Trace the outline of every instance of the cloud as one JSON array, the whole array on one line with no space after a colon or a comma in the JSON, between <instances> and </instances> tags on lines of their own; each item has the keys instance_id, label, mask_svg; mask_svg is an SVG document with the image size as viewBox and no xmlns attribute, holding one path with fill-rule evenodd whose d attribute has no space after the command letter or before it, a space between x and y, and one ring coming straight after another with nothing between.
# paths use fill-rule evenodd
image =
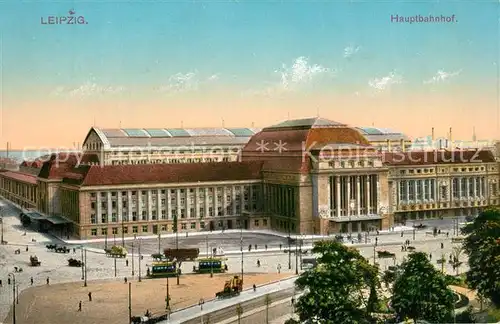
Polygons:
<instances>
[{"instance_id":1,"label":"cloud","mask_svg":"<svg viewBox=\"0 0 500 324\"><path fill-rule=\"evenodd\" d=\"M361 48L360 46L356 46L350 45L351 46L347 46L344 50L344 58L349 58L353 56L357 53L358 53Z\"/></svg>"},{"instance_id":2,"label":"cloud","mask_svg":"<svg viewBox=\"0 0 500 324\"><path fill-rule=\"evenodd\" d=\"M375 89L383 91L388 89L392 87L392 85L402 83L403 79L402 76L399 75L393 72L392 72L387 76L379 78L374 78L368 81L369 86Z\"/></svg>"},{"instance_id":3,"label":"cloud","mask_svg":"<svg viewBox=\"0 0 500 324\"><path fill-rule=\"evenodd\" d=\"M283 63L281 69L276 70L273 72L279 76L278 80L270 82L266 82L267 85L263 88L259 89L250 89L242 92L243 96L254 95L269 96L278 95L299 89L306 84L310 84L313 80L322 75L335 74L336 70L328 68L318 64L311 64L306 56L300 56L293 60L293 63L289 66Z\"/></svg>"},{"instance_id":4,"label":"cloud","mask_svg":"<svg viewBox=\"0 0 500 324\"><path fill-rule=\"evenodd\" d=\"M434 76L428 80L423 81L424 84L434 84L444 82L460 74L462 70L457 71L453 72L446 72L442 70L438 70Z\"/></svg>"},{"instance_id":5,"label":"cloud","mask_svg":"<svg viewBox=\"0 0 500 324\"><path fill-rule=\"evenodd\" d=\"M68 88L63 86L59 86L54 89L51 93L52 96L67 96L75 98L83 98L102 95L122 93L125 89L124 87L120 86L108 86L100 85L96 83L89 81L76 88Z\"/></svg>"},{"instance_id":6,"label":"cloud","mask_svg":"<svg viewBox=\"0 0 500 324\"><path fill-rule=\"evenodd\" d=\"M308 58L302 56L295 59L292 66L288 67L287 65L283 64L281 70L276 70L275 72L280 74L281 80L281 86L285 89L290 89L297 85L307 83L313 80L313 78L324 73L329 72L329 69L320 65L316 64L310 64Z\"/></svg>"},{"instance_id":7,"label":"cloud","mask_svg":"<svg viewBox=\"0 0 500 324\"><path fill-rule=\"evenodd\" d=\"M219 80L219 74L213 74L208 77L204 77L200 75L196 70L192 72L182 73L177 73L169 77L165 85L158 87L159 92L172 93L179 93L199 90L200 86L204 84L211 83Z\"/></svg>"},{"instance_id":8,"label":"cloud","mask_svg":"<svg viewBox=\"0 0 500 324\"><path fill-rule=\"evenodd\" d=\"M207 81L211 82L219 80L219 74L215 74L211 75L211 76L207 78Z\"/></svg>"}]
</instances>

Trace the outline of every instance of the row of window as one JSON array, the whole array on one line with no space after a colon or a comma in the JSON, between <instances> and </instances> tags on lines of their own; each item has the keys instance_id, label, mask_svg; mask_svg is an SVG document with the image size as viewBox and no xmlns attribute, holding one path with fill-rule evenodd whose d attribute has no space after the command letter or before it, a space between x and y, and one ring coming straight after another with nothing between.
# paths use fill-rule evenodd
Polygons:
<instances>
[{"instance_id":1,"label":"row of window","mask_svg":"<svg viewBox=\"0 0 500 324\"><path fill-rule=\"evenodd\" d=\"M214 214L214 207L210 206L207 213L204 207L198 208L198 214L195 208L189 208L189 218L197 218L219 216L227 216L238 215L242 213L242 205L236 203L234 212L233 205L229 205L224 208L222 207L217 207L217 214ZM150 216L148 219L148 212L144 209L141 213L141 218L139 219L137 211L132 211L131 214L132 221L137 221L158 220L158 212L155 210L151 210ZM177 217L183 219L188 218L186 212L186 208L181 208L177 209L171 209L170 219ZM246 204L243 205L243 210L248 211L257 211L257 203L254 202L252 205ZM101 215L101 223L108 223L108 213L104 212ZM168 219L167 210L163 209L160 211L162 220ZM129 216L127 210L121 212L123 221L128 221ZM97 224L97 215L94 213L91 214L91 224ZM111 213L111 222L118 222L117 213Z\"/></svg>"},{"instance_id":2,"label":"row of window","mask_svg":"<svg viewBox=\"0 0 500 324\"><path fill-rule=\"evenodd\" d=\"M400 181L399 192L399 201L413 201L432 200L436 200L436 194L435 190L436 186L436 179L423 179L419 180L404 180Z\"/></svg>"},{"instance_id":3,"label":"row of window","mask_svg":"<svg viewBox=\"0 0 500 324\"><path fill-rule=\"evenodd\" d=\"M170 189L170 193L174 195L178 192L182 195L186 193L196 193L194 188L185 189L181 188L182 189ZM204 197L204 189L208 189L208 193L211 194L215 191L213 187L209 187L207 188L198 188L199 198ZM258 186L251 186L252 192L252 198L256 200L257 194ZM223 198L222 197L224 187L217 187L217 197ZM250 190L250 186L244 186L244 195L247 200ZM109 192L100 192L100 198L106 198ZM111 193L111 197L118 197L118 192L113 190ZM140 193L143 196L147 196L148 190L141 190ZM128 193L127 191L121 191L121 197L127 197ZM235 191L237 195L240 194L241 190L240 187L236 186ZM134 190L130 192L132 197L137 196L138 192ZM160 190L161 195L166 195L167 192L165 188ZM91 192L91 198L97 198L97 192ZM225 192L232 192L232 187L225 187ZM151 190L151 194L153 195L153 199L155 198L157 191L155 190ZM227 195L228 200L232 196Z\"/></svg>"},{"instance_id":4,"label":"row of window","mask_svg":"<svg viewBox=\"0 0 500 324\"><path fill-rule=\"evenodd\" d=\"M484 177L474 177L470 178L452 178L452 193L454 198L471 197L481 196L485 196L486 190L486 183Z\"/></svg>"},{"instance_id":5,"label":"row of window","mask_svg":"<svg viewBox=\"0 0 500 324\"><path fill-rule=\"evenodd\" d=\"M139 233L139 229L141 229L141 233L149 233L151 228L153 232L157 231L154 229L155 225L152 226L148 225L143 225L141 226L132 226L132 233L136 234ZM160 226L162 232L173 231L173 224L164 224ZM111 230L111 235L115 235L120 234L118 230L122 227L112 227ZM91 236L98 236L98 228L91 228ZM100 235L108 235L108 228L101 228ZM254 226L259 227L261 224L261 220L255 218L254 222ZM188 223L181 223L181 230L186 230L188 229ZM189 225L189 229L196 229L196 222L191 222ZM128 234L128 227L125 226L121 228L123 234ZM268 223L268 219L262 219L262 226L267 227ZM205 222L200 222L199 225L200 229L205 229ZM223 227L223 223L221 220L218 224L219 228ZM237 220L236 225L238 228L239 224L239 220Z\"/></svg>"},{"instance_id":6,"label":"row of window","mask_svg":"<svg viewBox=\"0 0 500 324\"><path fill-rule=\"evenodd\" d=\"M338 167L343 168L350 167L348 168L363 167L373 167L374 165L374 161L372 160L364 160L360 161L342 161L339 163L333 162L335 161L329 162L329 166L332 167Z\"/></svg>"},{"instance_id":7,"label":"row of window","mask_svg":"<svg viewBox=\"0 0 500 324\"><path fill-rule=\"evenodd\" d=\"M223 157L222 159L214 158L185 158L181 159L177 158L167 159L155 159L149 160L145 159L135 160L112 160L111 163L113 165L117 165L140 164L167 164L190 163L201 163L218 162L222 161L223 162L229 162L231 158L227 157Z\"/></svg>"},{"instance_id":8,"label":"row of window","mask_svg":"<svg viewBox=\"0 0 500 324\"><path fill-rule=\"evenodd\" d=\"M421 169L416 169L400 170L400 174L402 175L409 174L425 174L432 173L434 172L434 168L425 168ZM481 167L471 167L465 168L467 167L459 168L453 168L453 172L472 172L485 171L485 167ZM442 169L441 172L444 172L444 169Z\"/></svg>"}]
</instances>

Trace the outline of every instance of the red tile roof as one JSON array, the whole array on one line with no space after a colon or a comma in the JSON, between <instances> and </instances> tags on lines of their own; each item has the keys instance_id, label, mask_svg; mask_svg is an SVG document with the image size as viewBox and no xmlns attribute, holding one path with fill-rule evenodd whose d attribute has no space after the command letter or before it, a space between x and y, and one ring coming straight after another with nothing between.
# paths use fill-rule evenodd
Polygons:
<instances>
[{"instance_id":1,"label":"red tile roof","mask_svg":"<svg viewBox=\"0 0 500 324\"><path fill-rule=\"evenodd\" d=\"M33 184L37 184L37 176L35 175L18 172L12 171L2 171L4 170L0 171L0 177L4 177L13 180L25 183Z\"/></svg>"},{"instance_id":2,"label":"red tile roof","mask_svg":"<svg viewBox=\"0 0 500 324\"><path fill-rule=\"evenodd\" d=\"M419 165L442 164L469 163L488 163L495 162L495 157L491 151L483 150L466 150L448 151L442 150L444 151L417 151L403 152L383 153L383 161L385 164L393 166L398 165Z\"/></svg>"},{"instance_id":3,"label":"red tile roof","mask_svg":"<svg viewBox=\"0 0 500 324\"><path fill-rule=\"evenodd\" d=\"M261 179L261 171L263 162L258 161L254 162L227 162L205 163L158 164L130 165L115 165L99 166L95 165L91 166L83 165L67 172L64 181L70 183L86 186L113 185L138 184L184 183L193 182L229 181L248 180L256 180Z\"/></svg>"},{"instance_id":4,"label":"red tile roof","mask_svg":"<svg viewBox=\"0 0 500 324\"><path fill-rule=\"evenodd\" d=\"M57 154L52 154L49 161L44 162L41 168L39 175L40 178L51 179L61 179L65 177L65 174L77 166L78 162L82 164L93 163L99 163L99 157L95 154L86 154L64 153Z\"/></svg>"}]
</instances>

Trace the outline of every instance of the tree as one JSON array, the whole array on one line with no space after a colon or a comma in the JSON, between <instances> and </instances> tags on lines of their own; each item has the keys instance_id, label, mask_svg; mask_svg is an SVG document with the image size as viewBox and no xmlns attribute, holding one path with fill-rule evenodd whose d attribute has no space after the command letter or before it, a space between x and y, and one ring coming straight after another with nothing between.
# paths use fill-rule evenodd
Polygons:
<instances>
[{"instance_id":1,"label":"tree","mask_svg":"<svg viewBox=\"0 0 500 324\"><path fill-rule=\"evenodd\" d=\"M463 246L469 258L469 270L467 273L467 282L470 288L477 290L483 296L490 299L496 307L500 307L500 213L500 209L496 208L489 208L478 215L473 222L461 230L466 236Z\"/></svg>"},{"instance_id":2,"label":"tree","mask_svg":"<svg viewBox=\"0 0 500 324\"><path fill-rule=\"evenodd\" d=\"M454 246L452 249L452 255L451 253L452 259L452 264L454 269L455 269L457 277L459 274L459 269L462 264L462 263L460 260L460 258L463 252L463 247L459 245L460 246Z\"/></svg>"},{"instance_id":3,"label":"tree","mask_svg":"<svg viewBox=\"0 0 500 324\"><path fill-rule=\"evenodd\" d=\"M410 253L407 260L403 262L401 272L394 284L391 305L399 319L410 318L416 322L418 320L426 320L433 323L448 322L453 321L454 301L453 293L447 286L445 276L431 264L425 253L421 252Z\"/></svg>"},{"instance_id":4,"label":"tree","mask_svg":"<svg viewBox=\"0 0 500 324\"><path fill-rule=\"evenodd\" d=\"M368 301L374 302L378 299L374 295L368 298L367 293L376 294L376 290L379 286L378 275L378 269L370 264L356 249L347 247L335 241L321 241L315 243L312 253L321 255L317 258L317 266L301 274L296 283L297 288L303 290L304 294L297 300L295 309L301 322L339 323L340 318L343 324L366 323L370 322L370 316L369 311L374 308Z\"/></svg>"}]
</instances>

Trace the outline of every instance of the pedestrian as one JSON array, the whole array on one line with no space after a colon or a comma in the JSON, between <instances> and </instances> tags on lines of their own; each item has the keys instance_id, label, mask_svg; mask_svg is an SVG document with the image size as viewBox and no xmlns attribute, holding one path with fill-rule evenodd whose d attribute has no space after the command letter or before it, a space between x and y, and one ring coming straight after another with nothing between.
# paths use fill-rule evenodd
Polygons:
<instances>
[{"instance_id":1,"label":"pedestrian","mask_svg":"<svg viewBox=\"0 0 500 324\"><path fill-rule=\"evenodd\" d=\"M256 286L257 285L253 284L253 289L255 293L256 290Z\"/></svg>"},{"instance_id":2,"label":"pedestrian","mask_svg":"<svg viewBox=\"0 0 500 324\"><path fill-rule=\"evenodd\" d=\"M92 294L90 291L88 294L89 302L93 301L92 300Z\"/></svg>"},{"instance_id":3,"label":"pedestrian","mask_svg":"<svg viewBox=\"0 0 500 324\"><path fill-rule=\"evenodd\" d=\"M49 277L47 277L46 282L47 285L51 284L50 283Z\"/></svg>"},{"instance_id":4,"label":"pedestrian","mask_svg":"<svg viewBox=\"0 0 500 324\"><path fill-rule=\"evenodd\" d=\"M378 237L376 237L375 240L375 246L379 245L378 244Z\"/></svg>"},{"instance_id":5,"label":"pedestrian","mask_svg":"<svg viewBox=\"0 0 500 324\"><path fill-rule=\"evenodd\" d=\"M279 244L279 248L281 251L282 247L282 244Z\"/></svg>"},{"instance_id":6,"label":"pedestrian","mask_svg":"<svg viewBox=\"0 0 500 324\"><path fill-rule=\"evenodd\" d=\"M78 311L81 312L82 310L82 301L79 301Z\"/></svg>"},{"instance_id":7,"label":"pedestrian","mask_svg":"<svg viewBox=\"0 0 500 324\"><path fill-rule=\"evenodd\" d=\"M277 266L278 274L280 274L281 268L281 264L278 264Z\"/></svg>"},{"instance_id":8,"label":"pedestrian","mask_svg":"<svg viewBox=\"0 0 500 324\"><path fill-rule=\"evenodd\" d=\"M33 285L34 281L33 277L30 278L31 285Z\"/></svg>"},{"instance_id":9,"label":"pedestrian","mask_svg":"<svg viewBox=\"0 0 500 324\"><path fill-rule=\"evenodd\" d=\"M0 280L0 287L2 287L2 280Z\"/></svg>"},{"instance_id":10,"label":"pedestrian","mask_svg":"<svg viewBox=\"0 0 500 324\"><path fill-rule=\"evenodd\" d=\"M124 277L124 282L126 285L128 280L127 277Z\"/></svg>"},{"instance_id":11,"label":"pedestrian","mask_svg":"<svg viewBox=\"0 0 500 324\"><path fill-rule=\"evenodd\" d=\"M449 236L449 232L446 233L447 239Z\"/></svg>"},{"instance_id":12,"label":"pedestrian","mask_svg":"<svg viewBox=\"0 0 500 324\"><path fill-rule=\"evenodd\" d=\"M432 253L429 253L429 259L432 260Z\"/></svg>"},{"instance_id":13,"label":"pedestrian","mask_svg":"<svg viewBox=\"0 0 500 324\"><path fill-rule=\"evenodd\" d=\"M76 253L76 248L73 248L73 253Z\"/></svg>"},{"instance_id":14,"label":"pedestrian","mask_svg":"<svg viewBox=\"0 0 500 324\"><path fill-rule=\"evenodd\" d=\"M26 252L30 251L29 250L28 246L26 246Z\"/></svg>"},{"instance_id":15,"label":"pedestrian","mask_svg":"<svg viewBox=\"0 0 500 324\"><path fill-rule=\"evenodd\" d=\"M12 284L11 283L11 280L9 276L8 278L8 285Z\"/></svg>"},{"instance_id":16,"label":"pedestrian","mask_svg":"<svg viewBox=\"0 0 500 324\"><path fill-rule=\"evenodd\" d=\"M129 263L128 258L126 261L126 267L128 267Z\"/></svg>"},{"instance_id":17,"label":"pedestrian","mask_svg":"<svg viewBox=\"0 0 500 324\"><path fill-rule=\"evenodd\" d=\"M444 249L444 243L441 243L441 249Z\"/></svg>"},{"instance_id":18,"label":"pedestrian","mask_svg":"<svg viewBox=\"0 0 500 324\"><path fill-rule=\"evenodd\" d=\"M404 232L402 230L401 235L402 238L404 236Z\"/></svg>"},{"instance_id":19,"label":"pedestrian","mask_svg":"<svg viewBox=\"0 0 500 324\"><path fill-rule=\"evenodd\" d=\"M267 250L267 243L265 246L265 250Z\"/></svg>"},{"instance_id":20,"label":"pedestrian","mask_svg":"<svg viewBox=\"0 0 500 324\"><path fill-rule=\"evenodd\" d=\"M257 244L255 244L255 250L257 250Z\"/></svg>"}]
</instances>

